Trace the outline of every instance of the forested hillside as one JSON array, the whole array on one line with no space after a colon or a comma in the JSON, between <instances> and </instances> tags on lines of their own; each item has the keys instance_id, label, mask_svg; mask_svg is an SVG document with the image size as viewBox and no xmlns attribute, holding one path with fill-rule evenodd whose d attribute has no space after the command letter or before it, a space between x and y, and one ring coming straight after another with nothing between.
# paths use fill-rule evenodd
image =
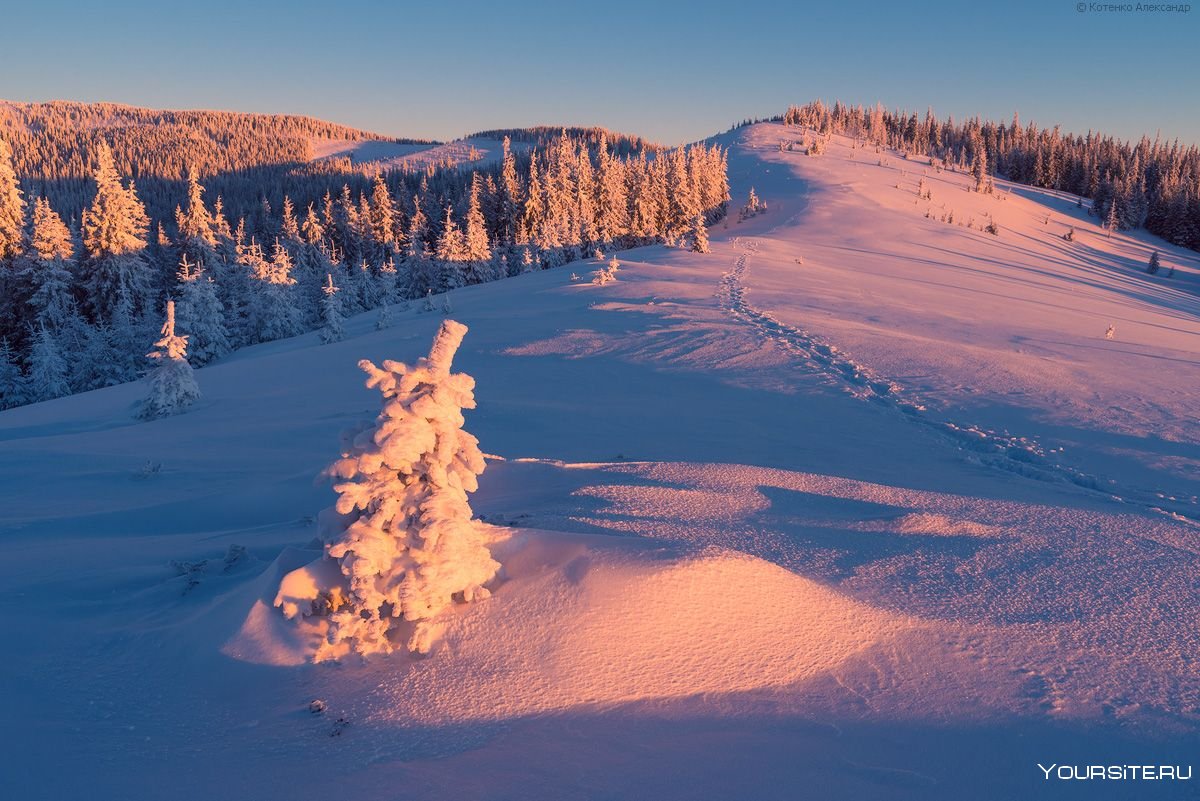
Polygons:
<instances>
[{"instance_id":1,"label":"forested hillside","mask_svg":"<svg viewBox=\"0 0 1200 801\"><path fill-rule=\"evenodd\" d=\"M819 101L790 109L779 119L786 124L803 125L825 134L836 133L859 137L876 145L895 148L906 153L933 156L948 168L969 168L976 172L980 191L988 188L987 177L993 175L1031 186L1062 191L1092 199L1092 212L1111 230L1142 227L1174 244L1200 251L1200 150L1196 146L1144 136L1136 143L1118 141L1113 137L1090 131L1084 136L1061 132L1058 126L1041 130L1032 122L1023 127L1017 114L1009 125L975 119L956 124L952 118L937 120L929 110L924 117L901 111L888 111L878 105L869 109L836 103L830 108Z\"/></svg>"},{"instance_id":2,"label":"forested hillside","mask_svg":"<svg viewBox=\"0 0 1200 801\"><path fill-rule=\"evenodd\" d=\"M498 163L428 165L425 169L372 170L345 160L309 162L312 137L346 138L374 136L313 120L183 112L181 124L174 113L47 103L57 110L3 129L0 150L0 406L12 406L128 381L142 373L167 300L177 300L177 328L190 338L189 359L199 366L240 346L293 336L322 326L326 339L338 337L340 317L511 275L556 266L604 248L660 242L707 250L706 226L723 214L729 197L724 150L700 145L670 151L646 146L640 139L593 129L530 130L523 137L534 146L517 152L506 136ZM172 139L183 125L196 153ZM223 154L219 142L238 142ZM158 200L146 202L147 183ZM153 127L160 116L165 133Z\"/></svg>"},{"instance_id":3,"label":"forested hillside","mask_svg":"<svg viewBox=\"0 0 1200 801\"><path fill-rule=\"evenodd\" d=\"M328 173L331 165L310 165L314 158L313 140L383 140L415 144L421 140L395 139L307 117L198 110L155 110L109 103L84 104L75 102L19 103L0 101L0 137L7 140L13 152L14 167L30 194L45 195L62 215L76 218L90 198L93 165L91 155L102 140L109 145L117 171L137 181L138 192L152 218L170 217L189 167L208 180L212 191L221 195L232 213L240 214L263 193L287 179L295 182L307 175Z\"/></svg>"}]
</instances>

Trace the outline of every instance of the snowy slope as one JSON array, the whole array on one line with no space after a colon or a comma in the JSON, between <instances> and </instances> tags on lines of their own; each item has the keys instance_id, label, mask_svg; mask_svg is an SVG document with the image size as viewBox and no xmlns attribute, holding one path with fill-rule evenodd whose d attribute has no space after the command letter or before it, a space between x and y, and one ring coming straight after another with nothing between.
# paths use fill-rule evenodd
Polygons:
<instances>
[{"instance_id":1,"label":"snowy slope","mask_svg":"<svg viewBox=\"0 0 1200 801\"><path fill-rule=\"evenodd\" d=\"M430 166L474 165L479 166L501 160L503 142L483 138L466 138L438 144L401 144L392 142L313 139L314 158L349 157L355 165L376 164L383 170L402 169L420 170ZM524 143L514 143L513 150L519 150L529 147Z\"/></svg>"},{"instance_id":2,"label":"snowy slope","mask_svg":"<svg viewBox=\"0 0 1200 801\"><path fill-rule=\"evenodd\" d=\"M617 282L600 288L567 280L581 265L454 292L454 316L471 328L454 366L476 377L478 405L467 423L492 458L472 505L488 521L513 533L495 547L507 570L492 599L461 609L428 660L397 655L334 666L305 664L306 634L269 607L282 574L312 558L313 517L333 496L313 478L337 452L339 430L378 411L355 362L423 355L441 316L404 311L393 329L375 332L373 314L350 320L347 341L321 347L316 334L255 347L196 373L206 397L184 417L137 424L129 413L143 388L123 386L0 413L0 506L4 511L0 596L9 612L0 768L16 798L329 798L789 798L1074 797L1084 791L1046 782L1035 764L1177 764L1194 760L1200 700L1195 578L1200 566L1196 416L1200 335L1194 258L1161 246L1174 280L1138 273L1150 240L1098 233L1070 202L1002 187L1002 199L967 194L965 176L932 174L933 202L913 202L925 166L835 143L823 157L778 151L778 141L801 133L763 124L727 134L735 198L756 187L769 213L716 227L706 256L652 246L623 254ZM995 215L999 237L924 217L944 203L959 217ZM1189 797L1193 783L1155 783L1153 798ZM1131 797L1130 786L1085 787L1087 797ZM1057 237L1066 223L1078 229L1073 246ZM314 697L329 704L323 716L307 711Z\"/></svg>"},{"instance_id":3,"label":"snowy slope","mask_svg":"<svg viewBox=\"0 0 1200 801\"><path fill-rule=\"evenodd\" d=\"M386 141L313 138L312 143L313 159L347 157L356 164L378 161L386 162L397 159L402 159L415 153L435 147L431 144L415 144Z\"/></svg>"}]
</instances>

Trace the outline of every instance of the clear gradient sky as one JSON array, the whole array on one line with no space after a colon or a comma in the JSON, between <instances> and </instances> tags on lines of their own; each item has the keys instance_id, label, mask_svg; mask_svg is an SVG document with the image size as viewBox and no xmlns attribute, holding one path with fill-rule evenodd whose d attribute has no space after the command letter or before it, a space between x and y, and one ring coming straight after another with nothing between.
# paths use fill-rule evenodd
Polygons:
<instances>
[{"instance_id":1,"label":"clear gradient sky","mask_svg":"<svg viewBox=\"0 0 1200 801\"><path fill-rule=\"evenodd\" d=\"M702 138L744 118L781 113L788 103L818 98L948 114L1008 120L1016 109L1024 120L1081 133L1091 128L1129 139L1148 133L1200 143L1200 0L1189 13L1077 10L1077 0L1030 2L778 2L774 0L554 2L535 0L399 2L279 0L168 2L145 0L0 0L0 98L22 101L57 99L119 102L158 108L205 108L306 114L391 135L449 139L478 129L539 124L598 124L672 144Z\"/></svg>"}]
</instances>

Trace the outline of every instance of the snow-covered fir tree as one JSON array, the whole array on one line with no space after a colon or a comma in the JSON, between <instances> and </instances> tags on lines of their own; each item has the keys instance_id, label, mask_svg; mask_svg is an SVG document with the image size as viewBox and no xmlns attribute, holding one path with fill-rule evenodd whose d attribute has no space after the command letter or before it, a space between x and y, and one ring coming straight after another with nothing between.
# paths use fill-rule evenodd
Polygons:
<instances>
[{"instance_id":1,"label":"snow-covered fir tree","mask_svg":"<svg viewBox=\"0 0 1200 801\"><path fill-rule=\"evenodd\" d=\"M748 200L741 210L739 217L743 220L757 215L766 211L768 206L759 198L754 187L751 187L749 191Z\"/></svg>"},{"instance_id":2,"label":"snow-covered fir tree","mask_svg":"<svg viewBox=\"0 0 1200 801\"><path fill-rule=\"evenodd\" d=\"M344 336L343 320L337 295L339 288L335 285L331 274L327 274L327 282L323 289L323 295L321 307L322 327L320 331L320 336L323 343L327 344L342 340Z\"/></svg>"},{"instance_id":3,"label":"snow-covered fir tree","mask_svg":"<svg viewBox=\"0 0 1200 801\"><path fill-rule=\"evenodd\" d=\"M519 218L519 207L521 195L521 186L516 166L516 160L512 151L510 137L505 135L502 145L502 160L501 175L499 187L501 194L498 210L497 228L501 242L515 242L518 236Z\"/></svg>"},{"instance_id":4,"label":"snow-covered fir tree","mask_svg":"<svg viewBox=\"0 0 1200 801\"><path fill-rule=\"evenodd\" d=\"M317 659L339 654L339 646L363 655L394 650L393 636L406 620L408 650L427 653L433 644L435 630L428 624L455 602L469 602L488 597L486 586L500 568L487 549L487 528L473 520L467 494L476 490L485 464L476 439L463 430L463 409L475 408L472 377L450 372L452 360L468 328L448 319L442 323L429 354L413 365L387 360L380 367L364 359L359 365L368 375L367 386L383 393L383 408L373 424L359 431L326 473L334 479L339 501L318 518L328 558L338 562L346 587L327 592L306 607L277 600L287 614L325 614L328 620L327 644Z\"/></svg>"},{"instance_id":5,"label":"snow-covered fir tree","mask_svg":"<svg viewBox=\"0 0 1200 801\"><path fill-rule=\"evenodd\" d=\"M82 358L74 387L75 391L86 391L117 385L130 380L134 377L129 365L131 360L124 347L132 347L127 341L133 338L123 335L110 324L101 322L87 329Z\"/></svg>"},{"instance_id":6,"label":"snow-covered fir tree","mask_svg":"<svg viewBox=\"0 0 1200 801\"><path fill-rule=\"evenodd\" d=\"M0 337L13 340L18 349L29 336L29 328L24 301L27 291L11 266L24 247L25 204L13 163L11 149L6 139L0 135Z\"/></svg>"},{"instance_id":7,"label":"snow-covered fir tree","mask_svg":"<svg viewBox=\"0 0 1200 801\"><path fill-rule=\"evenodd\" d=\"M289 196L285 195L283 201L280 217L279 234L280 239L289 246L298 244L301 240L300 226L295 214L294 205Z\"/></svg>"},{"instance_id":8,"label":"snow-covered fir tree","mask_svg":"<svg viewBox=\"0 0 1200 801\"><path fill-rule=\"evenodd\" d=\"M70 388L68 381L67 365L53 336L45 326L40 326L35 332L31 351L27 390L28 397L33 402L49 400L69 394Z\"/></svg>"},{"instance_id":9,"label":"snow-covered fir tree","mask_svg":"<svg viewBox=\"0 0 1200 801\"><path fill-rule=\"evenodd\" d=\"M147 357L157 362L147 377L149 388L148 394L139 407L137 414L140 419L150 420L181 413L201 396L191 366L187 360L187 336L177 334L175 330L175 307L173 301L167 301L166 319L161 330L162 337L156 341L154 350Z\"/></svg>"},{"instance_id":10,"label":"snow-covered fir tree","mask_svg":"<svg viewBox=\"0 0 1200 801\"><path fill-rule=\"evenodd\" d=\"M216 285L202 266L189 264L186 254L181 259L178 272L179 290L179 300L176 306L176 320L181 329L189 332L189 360L197 366L203 366L229 353L232 349L224 318L224 309L217 293Z\"/></svg>"},{"instance_id":11,"label":"snow-covered fir tree","mask_svg":"<svg viewBox=\"0 0 1200 801\"><path fill-rule=\"evenodd\" d=\"M250 319L253 333L259 341L265 342L295 336L304 330L302 310L299 305L295 279L291 275L294 265L286 249L277 241L273 249L271 260L266 260L258 246L253 243L246 251L246 262L250 266L254 289L250 305Z\"/></svg>"},{"instance_id":12,"label":"snow-covered fir tree","mask_svg":"<svg viewBox=\"0 0 1200 801\"><path fill-rule=\"evenodd\" d=\"M397 270L393 261L389 258L381 267L379 273L379 286L381 298L380 311L376 324L378 330L387 329L392 323L392 305L396 300L398 276Z\"/></svg>"},{"instance_id":13,"label":"snow-covered fir tree","mask_svg":"<svg viewBox=\"0 0 1200 801\"><path fill-rule=\"evenodd\" d=\"M465 260L479 264L483 264L489 261L492 255L488 240L488 236L480 202L482 183L480 173L475 172L473 178L463 243L463 251L462 255Z\"/></svg>"},{"instance_id":14,"label":"snow-covered fir tree","mask_svg":"<svg viewBox=\"0 0 1200 801\"><path fill-rule=\"evenodd\" d=\"M72 290L74 278L70 270L75 248L70 231L45 198L36 198L34 205L32 227L28 250L23 260L22 278L31 293L28 302L35 324L47 326L54 333L64 332L78 321L78 316Z\"/></svg>"},{"instance_id":15,"label":"snow-covered fir tree","mask_svg":"<svg viewBox=\"0 0 1200 801\"><path fill-rule=\"evenodd\" d=\"M13 165L11 149L5 137L0 137L0 263L10 261L22 251L25 220L25 203Z\"/></svg>"},{"instance_id":16,"label":"snow-covered fir tree","mask_svg":"<svg viewBox=\"0 0 1200 801\"><path fill-rule=\"evenodd\" d=\"M707 253L710 251L707 227L702 213L697 212L692 222L692 227L690 233L690 248L692 252L703 253Z\"/></svg>"},{"instance_id":17,"label":"snow-covered fir tree","mask_svg":"<svg viewBox=\"0 0 1200 801\"><path fill-rule=\"evenodd\" d=\"M183 207L176 207L176 216L177 242L181 256L189 257L193 263L213 263L217 241L217 236L213 219L203 201L204 187L200 185L198 173L194 165L188 165L186 199Z\"/></svg>"},{"instance_id":18,"label":"snow-covered fir tree","mask_svg":"<svg viewBox=\"0 0 1200 801\"><path fill-rule=\"evenodd\" d=\"M27 395L27 390L25 377L18 364L16 354L6 339L0 341L0 409L12 408L29 402Z\"/></svg>"},{"instance_id":19,"label":"snow-covered fir tree","mask_svg":"<svg viewBox=\"0 0 1200 801\"><path fill-rule=\"evenodd\" d=\"M454 218L452 206L447 205L441 233L439 237L436 252L436 259L445 262L455 262L465 260L466 255L461 232Z\"/></svg>"},{"instance_id":20,"label":"snow-covered fir tree","mask_svg":"<svg viewBox=\"0 0 1200 801\"><path fill-rule=\"evenodd\" d=\"M972 141L972 157L971 174L974 181L974 191L982 193L988 190L988 170L987 153L981 137L977 136Z\"/></svg>"},{"instance_id":21,"label":"snow-covered fir tree","mask_svg":"<svg viewBox=\"0 0 1200 801\"><path fill-rule=\"evenodd\" d=\"M452 206L447 205L445 217L435 253L438 264L436 288L440 293L465 285L466 277L462 264L467 259L462 233L454 219Z\"/></svg>"},{"instance_id":22,"label":"snow-covered fir tree","mask_svg":"<svg viewBox=\"0 0 1200 801\"><path fill-rule=\"evenodd\" d=\"M373 186L369 208L368 222L375 258L381 262L393 256L397 248L395 203L381 173L377 173Z\"/></svg>"},{"instance_id":23,"label":"snow-covered fir tree","mask_svg":"<svg viewBox=\"0 0 1200 801\"><path fill-rule=\"evenodd\" d=\"M132 183L125 187L116 171L111 150L105 141L97 146L95 174L96 196L82 218L82 235L86 258L83 267L83 281L89 303L97 321L110 321L120 293L125 292L137 311L150 302L153 289L153 280L145 254L148 219Z\"/></svg>"}]
</instances>

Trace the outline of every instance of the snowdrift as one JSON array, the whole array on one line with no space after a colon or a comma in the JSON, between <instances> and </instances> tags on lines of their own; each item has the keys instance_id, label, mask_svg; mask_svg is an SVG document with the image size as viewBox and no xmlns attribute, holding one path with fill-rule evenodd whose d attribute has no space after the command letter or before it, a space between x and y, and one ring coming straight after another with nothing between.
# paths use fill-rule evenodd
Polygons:
<instances>
[{"instance_id":1,"label":"snowdrift","mask_svg":"<svg viewBox=\"0 0 1200 801\"><path fill-rule=\"evenodd\" d=\"M458 608L444 618L441 643L427 660L397 654L369 659L379 684L369 711L376 719L444 724L479 719L500 719L585 706L607 706L633 701L728 693L790 684L822 674L885 637L913 626L913 620L873 609L761 559L718 548L656 547L641 540L523 530L494 548L496 558L504 564L506 577L491 600ZM243 660L273 664L297 664L310 658L320 620L308 620L309 631L294 631L264 597L257 602L224 652Z\"/></svg>"}]
</instances>

